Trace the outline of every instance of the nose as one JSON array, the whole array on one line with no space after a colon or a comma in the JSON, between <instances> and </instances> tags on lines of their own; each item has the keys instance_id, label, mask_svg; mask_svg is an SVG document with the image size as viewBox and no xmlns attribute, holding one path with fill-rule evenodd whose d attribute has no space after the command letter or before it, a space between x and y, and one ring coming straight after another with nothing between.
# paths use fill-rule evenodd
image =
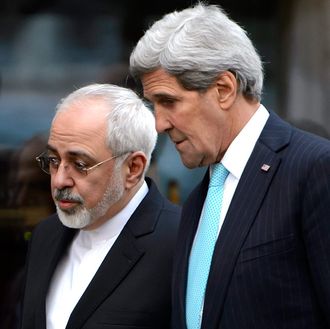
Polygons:
<instances>
[{"instance_id":1,"label":"nose","mask_svg":"<svg viewBox=\"0 0 330 329\"><path fill-rule=\"evenodd\" d=\"M163 110L159 107L155 106L154 110L156 125L156 129L158 133L162 133L166 132L173 127L167 115L165 110Z\"/></svg>"},{"instance_id":2,"label":"nose","mask_svg":"<svg viewBox=\"0 0 330 329\"><path fill-rule=\"evenodd\" d=\"M64 168L66 167L62 164L58 167L57 171L52 173L51 176L52 188L62 189L68 187L72 187L74 184L73 178L70 176L68 168Z\"/></svg>"}]
</instances>

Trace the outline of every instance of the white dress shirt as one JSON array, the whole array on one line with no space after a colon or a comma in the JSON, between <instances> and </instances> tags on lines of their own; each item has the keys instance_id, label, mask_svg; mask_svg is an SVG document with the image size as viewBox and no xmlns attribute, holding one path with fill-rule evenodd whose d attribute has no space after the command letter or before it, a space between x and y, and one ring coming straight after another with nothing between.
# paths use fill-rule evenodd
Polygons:
<instances>
[{"instance_id":1,"label":"white dress shirt","mask_svg":"<svg viewBox=\"0 0 330 329\"><path fill-rule=\"evenodd\" d=\"M228 148L221 162L229 172L229 173L225 181L220 217L218 229L218 234L219 234L232 199L241 176L248 160L252 153L254 147L267 121L269 114L263 105L260 106L244 127L232 142ZM200 319L202 319L203 309L203 304L201 310L200 316L201 315ZM200 218L202 218L204 210L204 205L203 207ZM200 227L198 226L195 237L197 236ZM212 173L212 166L210 169L210 177Z\"/></svg>"},{"instance_id":2,"label":"white dress shirt","mask_svg":"<svg viewBox=\"0 0 330 329\"><path fill-rule=\"evenodd\" d=\"M257 141L269 117L269 113L262 104L248 122L232 142L228 148L221 162L229 172L229 174L225 182L220 221L218 232L220 232L220 230L234 194L240 178L251 155Z\"/></svg>"},{"instance_id":3,"label":"white dress shirt","mask_svg":"<svg viewBox=\"0 0 330 329\"><path fill-rule=\"evenodd\" d=\"M52 279L46 301L46 307L47 329L64 329L73 310L103 261L105 257L115 242L127 222L135 210L148 192L148 187L145 181L144 183L135 195L126 206L125 208L98 228L90 231L80 230L74 239L68 251L61 260L58 265Z\"/></svg>"},{"instance_id":4,"label":"white dress shirt","mask_svg":"<svg viewBox=\"0 0 330 329\"><path fill-rule=\"evenodd\" d=\"M228 148L221 162L229 172L229 174L225 182L224 189L218 232L219 234L232 199L239 181L247 162L260 135L269 116L268 112L263 105L260 105L258 109L240 132L232 142ZM201 216L202 218L203 211L202 210Z\"/></svg>"}]
</instances>

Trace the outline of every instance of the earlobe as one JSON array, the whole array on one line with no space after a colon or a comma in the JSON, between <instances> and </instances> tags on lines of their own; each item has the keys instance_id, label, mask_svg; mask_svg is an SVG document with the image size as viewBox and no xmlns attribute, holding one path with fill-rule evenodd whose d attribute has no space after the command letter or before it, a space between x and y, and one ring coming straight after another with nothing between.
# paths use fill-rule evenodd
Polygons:
<instances>
[{"instance_id":1,"label":"earlobe","mask_svg":"<svg viewBox=\"0 0 330 329\"><path fill-rule=\"evenodd\" d=\"M226 71L221 74L216 82L216 85L218 94L218 98L220 105L223 110L227 110L231 108L232 105L235 101L237 96L238 84L236 78L232 72Z\"/></svg>"},{"instance_id":2,"label":"earlobe","mask_svg":"<svg viewBox=\"0 0 330 329\"><path fill-rule=\"evenodd\" d=\"M144 153L140 151L139 151L132 153L126 160L126 170L127 168L126 175L126 188L130 189L140 182L141 178L143 175L144 171L147 161L147 159Z\"/></svg>"}]
</instances>

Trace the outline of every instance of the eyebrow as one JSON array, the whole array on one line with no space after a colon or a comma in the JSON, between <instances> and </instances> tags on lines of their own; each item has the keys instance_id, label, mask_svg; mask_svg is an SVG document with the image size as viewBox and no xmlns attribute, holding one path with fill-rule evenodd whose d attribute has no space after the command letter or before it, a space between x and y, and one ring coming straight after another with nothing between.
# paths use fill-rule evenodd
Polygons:
<instances>
[{"instance_id":1,"label":"eyebrow","mask_svg":"<svg viewBox=\"0 0 330 329\"><path fill-rule=\"evenodd\" d=\"M151 96L152 98L157 100L161 99L165 99L180 100L181 98L177 96L171 94L165 93L155 93L157 94L152 94ZM144 99L150 102L150 100L145 96L144 95Z\"/></svg>"},{"instance_id":2,"label":"eyebrow","mask_svg":"<svg viewBox=\"0 0 330 329\"><path fill-rule=\"evenodd\" d=\"M95 159L86 153L86 152L78 150L74 150L76 151L69 151L67 152L70 157L81 157L86 159L87 160L91 161L95 161ZM57 149L54 147L48 144L46 148L50 151L56 153L58 153Z\"/></svg>"},{"instance_id":3,"label":"eyebrow","mask_svg":"<svg viewBox=\"0 0 330 329\"><path fill-rule=\"evenodd\" d=\"M57 152L56 148L55 148L49 144L47 144L46 149L49 151L53 151L51 152L57 153Z\"/></svg>"}]
</instances>

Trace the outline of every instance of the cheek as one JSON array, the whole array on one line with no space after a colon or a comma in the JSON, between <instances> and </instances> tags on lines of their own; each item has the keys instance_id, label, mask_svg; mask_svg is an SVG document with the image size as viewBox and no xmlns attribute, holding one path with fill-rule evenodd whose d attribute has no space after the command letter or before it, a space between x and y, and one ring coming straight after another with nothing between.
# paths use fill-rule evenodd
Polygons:
<instances>
[{"instance_id":1,"label":"cheek","mask_svg":"<svg viewBox=\"0 0 330 329\"><path fill-rule=\"evenodd\" d=\"M79 186L76 185L75 191L84 199L84 203L87 208L92 208L96 206L102 199L103 198L109 183L109 179L105 179L103 178L91 183Z\"/></svg>"},{"instance_id":2,"label":"cheek","mask_svg":"<svg viewBox=\"0 0 330 329\"><path fill-rule=\"evenodd\" d=\"M205 126L201 125L201 122L192 122L190 119L190 123L188 126L186 123L185 133L190 141L192 145L199 149L200 148L204 149L206 145L210 144L209 143L211 138L214 138L210 132L208 126ZM185 121L189 123L189 120Z\"/></svg>"},{"instance_id":3,"label":"cheek","mask_svg":"<svg viewBox=\"0 0 330 329\"><path fill-rule=\"evenodd\" d=\"M205 127L202 129L196 130L194 135L191 136L190 141L190 142L192 146L195 150L195 152L203 157L210 158L214 158L216 157L218 152L219 144L221 144L221 137L217 131L212 131L212 127L206 128Z\"/></svg>"},{"instance_id":4,"label":"cheek","mask_svg":"<svg viewBox=\"0 0 330 329\"><path fill-rule=\"evenodd\" d=\"M54 183L52 177L50 180L50 186L52 197L54 194L54 190L55 188Z\"/></svg>"}]
</instances>

